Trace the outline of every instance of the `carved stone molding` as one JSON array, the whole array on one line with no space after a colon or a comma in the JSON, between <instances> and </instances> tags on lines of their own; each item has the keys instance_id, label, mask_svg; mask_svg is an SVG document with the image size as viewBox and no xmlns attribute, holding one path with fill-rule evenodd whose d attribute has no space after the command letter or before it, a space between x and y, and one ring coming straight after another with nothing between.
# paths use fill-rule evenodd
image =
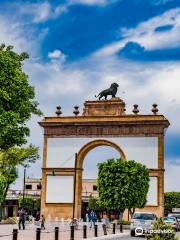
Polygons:
<instances>
[{"instance_id":1,"label":"carved stone molding","mask_svg":"<svg viewBox=\"0 0 180 240\"><path fill-rule=\"evenodd\" d=\"M139 125L141 126L135 125L131 125L127 126L123 125L117 126L119 125L107 125L103 124L103 125L96 126L92 125L84 126L69 125L63 126L49 126L44 128L44 135L50 136L73 137L82 137L82 136L86 137L88 136L95 137L102 136L100 137L107 136L114 136L112 137L119 136L149 136L162 135L165 128L161 125Z\"/></svg>"}]
</instances>

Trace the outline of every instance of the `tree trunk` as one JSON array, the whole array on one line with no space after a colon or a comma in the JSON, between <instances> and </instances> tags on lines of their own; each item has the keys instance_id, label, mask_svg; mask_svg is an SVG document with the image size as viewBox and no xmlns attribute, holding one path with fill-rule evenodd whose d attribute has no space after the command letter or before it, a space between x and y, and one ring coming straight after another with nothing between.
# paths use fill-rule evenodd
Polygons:
<instances>
[{"instance_id":1,"label":"tree trunk","mask_svg":"<svg viewBox=\"0 0 180 240\"><path fill-rule=\"evenodd\" d=\"M135 211L135 208L129 208L129 211L131 219L132 219L132 217Z\"/></svg>"}]
</instances>

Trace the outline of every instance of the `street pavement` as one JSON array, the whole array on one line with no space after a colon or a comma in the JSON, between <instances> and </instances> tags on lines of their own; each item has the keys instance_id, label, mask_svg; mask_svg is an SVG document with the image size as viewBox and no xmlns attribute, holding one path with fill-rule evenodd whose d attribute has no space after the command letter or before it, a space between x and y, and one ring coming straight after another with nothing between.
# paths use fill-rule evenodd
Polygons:
<instances>
[{"instance_id":1,"label":"street pavement","mask_svg":"<svg viewBox=\"0 0 180 240\"><path fill-rule=\"evenodd\" d=\"M54 229L57 225L59 228L59 240L70 240L70 227L68 223L64 223L64 224L57 222L46 223L45 225L46 229L41 231L41 240L54 240L55 238L55 233ZM18 240L36 240L36 228L40 226L30 223L32 224L26 224L26 226L25 230L19 230L18 233ZM0 224L0 240L12 240L12 233L13 229L17 229L19 225L13 224L15 225L5 224ZM78 224L78 230L75 230L75 240L82 240L83 238L83 226L85 223L81 222L83 223ZM88 225L87 230L87 237L90 238L94 237L94 228L90 228ZM103 236L102 224L98 223L98 236ZM112 229L107 229L107 234L112 234ZM122 233L122 235L128 236L129 232L125 231L127 232ZM119 234L119 228L117 231L118 231Z\"/></svg>"},{"instance_id":2,"label":"street pavement","mask_svg":"<svg viewBox=\"0 0 180 240\"><path fill-rule=\"evenodd\" d=\"M55 236L54 230L54 226L58 226L60 230L59 235L59 240L70 240L70 237L69 224L62 224L57 222L55 223L46 223L46 229L41 232L41 240L54 240L54 234ZM40 226L33 224L26 224L26 229L24 230L20 230L18 234L18 240L36 240L36 228ZM12 233L13 229L17 229L18 227L17 225L5 224L0 224L0 240L12 240ZM130 237L130 235L129 230L124 230L123 233L119 239L122 240L133 240L131 239L138 240L142 240L146 238L142 237L138 237L134 238ZM78 227L78 230L75 231L75 240L82 240L83 236L82 225L83 227L84 223L80 223ZM89 238L94 237L94 229L90 229L88 226L87 237ZM98 236L103 236L102 226L99 223L98 232ZM112 229L108 229L108 234L112 234ZM177 239L180 239L180 232L178 232L177 235L179 238ZM119 233L119 229L117 229L116 232Z\"/></svg>"}]
</instances>

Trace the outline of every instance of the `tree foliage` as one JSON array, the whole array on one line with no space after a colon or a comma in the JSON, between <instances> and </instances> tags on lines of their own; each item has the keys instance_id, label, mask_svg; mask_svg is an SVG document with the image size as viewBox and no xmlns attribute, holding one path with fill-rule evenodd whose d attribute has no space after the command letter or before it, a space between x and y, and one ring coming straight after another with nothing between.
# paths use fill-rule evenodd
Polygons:
<instances>
[{"instance_id":1,"label":"tree foliage","mask_svg":"<svg viewBox=\"0 0 180 240\"><path fill-rule=\"evenodd\" d=\"M24 73L22 69L23 61L28 58L28 54L24 52L20 54L15 53L12 46L5 46L3 43L0 47L0 149L8 149L8 148L16 145L19 146L26 143L26 137L29 136L29 129L26 125L26 123L30 118L32 114L40 115L42 114L38 107L38 103L34 100L35 96L34 88L28 84L28 76Z\"/></svg>"},{"instance_id":2,"label":"tree foliage","mask_svg":"<svg viewBox=\"0 0 180 240\"><path fill-rule=\"evenodd\" d=\"M24 165L28 166L30 163L34 163L39 157L38 151L39 149L30 144L28 147L12 147L6 150L1 150L0 153L0 203L1 205L4 201L6 197L7 191L9 187L9 185L13 183L16 180L17 176L17 172L16 167L20 165Z\"/></svg>"},{"instance_id":3,"label":"tree foliage","mask_svg":"<svg viewBox=\"0 0 180 240\"><path fill-rule=\"evenodd\" d=\"M165 213L167 214L172 212L172 208L180 208L180 192L166 192L164 196L164 203Z\"/></svg>"},{"instance_id":4,"label":"tree foliage","mask_svg":"<svg viewBox=\"0 0 180 240\"><path fill-rule=\"evenodd\" d=\"M96 211L96 210L100 210L101 208L100 203L98 198L90 197L89 200L88 205L89 209Z\"/></svg>"},{"instance_id":5,"label":"tree foliage","mask_svg":"<svg viewBox=\"0 0 180 240\"><path fill-rule=\"evenodd\" d=\"M106 162L100 163L98 165L98 186L99 198L102 205L107 209L116 210L120 210L122 213L126 209L133 211L137 208L141 208L145 206L149 185L149 178L148 169L143 165L134 161L126 161L119 159L111 159Z\"/></svg>"},{"instance_id":6,"label":"tree foliage","mask_svg":"<svg viewBox=\"0 0 180 240\"><path fill-rule=\"evenodd\" d=\"M24 198L24 202L23 199L23 198L21 195L18 199L19 207L22 208L23 207L24 208L29 212L31 212L33 209L34 203L34 199L32 197L28 197L28 196Z\"/></svg>"}]
</instances>

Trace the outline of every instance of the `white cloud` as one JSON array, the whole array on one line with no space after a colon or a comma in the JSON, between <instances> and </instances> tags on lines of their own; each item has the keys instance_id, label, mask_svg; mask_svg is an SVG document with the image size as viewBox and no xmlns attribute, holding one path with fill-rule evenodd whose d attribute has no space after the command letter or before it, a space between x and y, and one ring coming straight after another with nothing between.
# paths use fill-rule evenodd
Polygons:
<instances>
[{"instance_id":1,"label":"white cloud","mask_svg":"<svg viewBox=\"0 0 180 240\"><path fill-rule=\"evenodd\" d=\"M92 5L104 5L109 4L114 1L111 0L70 0L68 1L69 5L77 4Z\"/></svg>"},{"instance_id":2,"label":"white cloud","mask_svg":"<svg viewBox=\"0 0 180 240\"><path fill-rule=\"evenodd\" d=\"M121 29L121 37L124 37L124 39L113 43L109 44L96 52L94 55L99 56L106 56L111 55L117 52L123 47L124 47L127 42L131 41L136 42L140 44L148 50L153 50L167 48L171 48L180 47L180 8L176 8L166 12L159 16L154 17L146 21L141 23L136 27L132 29L129 29L125 28ZM161 27L166 25L172 25L172 28L166 31L156 31L156 28Z\"/></svg>"},{"instance_id":3,"label":"white cloud","mask_svg":"<svg viewBox=\"0 0 180 240\"><path fill-rule=\"evenodd\" d=\"M44 22L50 19L55 18L62 14L62 13L67 11L67 4L59 4L58 6L54 7L51 5L49 1L45 1L43 2L32 3L28 2L21 4L18 3L11 6L14 8L15 8L18 13L18 17L25 16L29 16L34 23L39 23Z\"/></svg>"},{"instance_id":4,"label":"white cloud","mask_svg":"<svg viewBox=\"0 0 180 240\"><path fill-rule=\"evenodd\" d=\"M45 2L37 3L28 3L18 4L16 5L18 9L19 13L19 15L28 15L32 17L34 23L35 22L42 22L48 19L51 14L52 9L50 4L46 1Z\"/></svg>"},{"instance_id":5,"label":"white cloud","mask_svg":"<svg viewBox=\"0 0 180 240\"><path fill-rule=\"evenodd\" d=\"M60 62L60 65L57 61L53 61L48 63L43 64L39 63L28 63L24 65L25 69L29 74L31 78L31 80L36 86L37 93L46 99L49 98L54 98L60 96L62 97L65 96L71 92L74 94L72 95L78 94L82 91L83 81L85 78L83 71L69 67L70 68L64 68ZM47 105L46 103L46 107L47 109ZM38 83L37 81L38 78Z\"/></svg>"},{"instance_id":6,"label":"white cloud","mask_svg":"<svg viewBox=\"0 0 180 240\"><path fill-rule=\"evenodd\" d=\"M42 22L48 19L51 12L51 6L48 2L44 2L44 3L37 5L32 6L33 10L32 8L32 12L34 9L34 22ZM29 9L28 10L29 12Z\"/></svg>"},{"instance_id":7,"label":"white cloud","mask_svg":"<svg viewBox=\"0 0 180 240\"><path fill-rule=\"evenodd\" d=\"M50 2L51 1L45 1L34 3L27 2L22 4L18 3L10 5L13 9L14 12L15 10L17 14L14 16L19 17L24 16L28 16L30 17L32 22L37 23L39 23L47 21L47 20L59 17L61 14L67 12L69 7L73 5L80 4L92 6L104 6L112 3L117 1L119 0L67 0L67 2L63 4L60 4L54 7Z\"/></svg>"},{"instance_id":8,"label":"white cloud","mask_svg":"<svg viewBox=\"0 0 180 240\"><path fill-rule=\"evenodd\" d=\"M37 49L37 45L32 36L31 33L27 36L25 30L22 25L18 22L14 22L7 18L2 16L0 16L0 41L1 43L5 43L7 45L11 45L15 46L15 50L19 52L26 51L30 49ZM32 51L33 53L33 50Z\"/></svg>"},{"instance_id":9,"label":"white cloud","mask_svg":"<svg viewBox=\"0 0 180 240\"><path fill-rule=\"evenodd\" d=\"M57 49L53 51L48 53L48 57L53 60L61 60L59 61L64 62L66 57L62 52L62 51Z\"/></svg>"}]
</instances>

